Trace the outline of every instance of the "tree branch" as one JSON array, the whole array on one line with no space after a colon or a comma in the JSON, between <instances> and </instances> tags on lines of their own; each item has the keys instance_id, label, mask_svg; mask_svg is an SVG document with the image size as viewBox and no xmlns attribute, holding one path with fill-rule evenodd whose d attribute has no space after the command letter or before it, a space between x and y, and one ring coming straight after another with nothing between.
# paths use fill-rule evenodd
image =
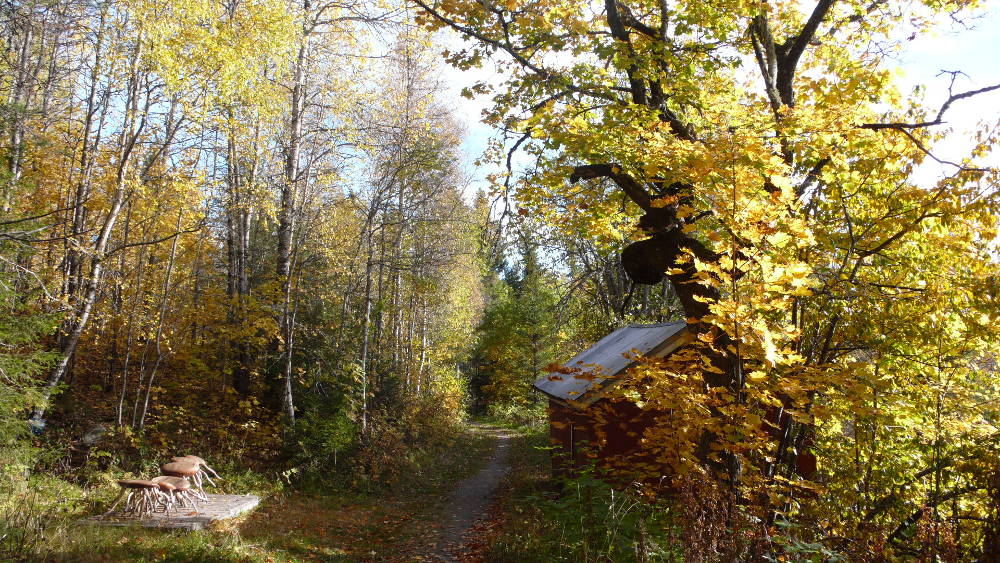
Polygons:
<instances>
[{"instance_id":1,"label":"tree branch","mask_svg":"<svg viewBox=\"0 0 1000 563\"><path fill-rule=\"evenodd\" d=\"M822 170L831 160L829 157L824 157L817 162L807 175L805 179L796 187L795 192L797 198L801 198L810 186L817 181Z\"/></svg>"},{"instance_id":2,"label":"tree branch","mask_svg":"<svg viewBox=\"0 0 1000 563\"><path fill-rule=\"evenodd\" d=\"M944 123L943 118L945 113L954 102L981 94L997 90L1000 90L1000 83L990 86L957 94L951 94L951 87L949 87L949 96L939 109L934 120L914 123L901 122L879 123L868 123L860 125L860 128L874 130L892 129L899 130L924 128L939 125Z\"/></svg>"},{"instance_id":3,"label":"tree branch","mask_svg":"<svg viewBox=\"0 0 1000 563\"><path fill-rule=\"evenodd\" d=\"M591 179L601 177L607 177L613 180L628 196L631 200L648 213L657 210L652 205L652 198L648 191L637 181L629 175L624 173L619 164L609 163L611 164L601 164L583 165L575 167L570 177L570 182L574 184L582 179Z\"/></svg>"},{"instance_id":4,"label":"tree branch","mask_svg":"<svg viewBox=\"0 0 1000 563\"><path fill-rule=\"evenodd\" d=\"M968 167L958 163L940 158L935 155L915 136L910 131L905 128L890 128L901 133L910 139L919 150L932 159L940 164L951 166L961 171L982 172L986 172L990 169L977 167Z\"/></svg>"},{"instance_id":5,"label":"tree branch","mask_svg":"<svg viewBox=\"0 0 1000 563\"><path fill-rule=\"evenodd\" d=\"M570 91L587 95L617 103L621 101L614 96L586 89L572 84L561 75L552 72L531 62L510 43L497 40L477 31L471 27L463 25L445 16L435 9L424 0L414 0L414 2L439 22L465 35L476 39L499 50L504 51L520 65L533 73L542 80L557 80L562 87ZM503 26L507 23L501 20L501 25Z\"/></svg>"},{"instance_id":6,"label":"tree branch","mask_svg":"<svg viewBox=\"0 0 1000 563\"><path fill-rule=\"evenodd\" d=\"M777 114L780 104L780 96L776 88L777 54L772 35L766 17L758 14L753 20L750 27L749 34L756 59L765 83L765 89L773 111Z\"/></svg>"},{"instance_id":7,"label":"tree branch","mask_svg":"<svg viewBox=\"0 0 1000 563\"><path fill-rule=\"evenodd\" d=\"M151 240L134 242L120 245L108 251L106 254L110 255L125 249L138 246L155 245L172 239L183 234L193 233L203 229L203 224L198 224L190 228L172 233L163 237Z\"/></svg>"},{"instance_id":8,"label":"tree branch","mask_svg":"<svg viewBox=\"0 0 1000 563\"><path fill-rule=\"evenodd\" d=\"M778 68L776 76L776 86L783 103L788 106L794 106L794 99L793 84L797 65L808 44L814 37L819 26L836 0L819 0L802 30L794 37L782 45L778 60Z\"/></svg>"},{"instance_id":9,"label":"tree branch","mask_svg":"<svg viewBox=\"0 0 1000 563\"><path fill-rule=\"evenodd\" d=\"M628 7L628 6L620 2L616 2L621 23L625 26L633 29L653 39L662 40L663 38L660 32L638 20Z\"/></svg>"},{"instance_id":10,"label":"tree branch","mask_svg":"<svg viewBox=\"0 0 1000 563\"><path fill-rule=\"evenodd\" d=\"M913 513L902 522L897 527L888 537L887 542L898 542L902 538L902 534L911 526L917 523L923 514L924 508L933 507L965 494L976 491L982 488L974 485L967 485L967 486L951 490L928 500L922 507Z\"/></svg>"},{"instance_id":11,"label":"tree branch","mask_svg":"<svg viewBox=\"0 0 1000 563\"><path fill-rule=\"evenodd\" d=\"M880 498L862 519L861 524L869 522L877 516L887 510L901 500L896 491ZM950 466L953 463L951 459L946 458L920 471L896 488L901 491L906 487L924 477L940 469Z\"/></svg>"}]
</instances>

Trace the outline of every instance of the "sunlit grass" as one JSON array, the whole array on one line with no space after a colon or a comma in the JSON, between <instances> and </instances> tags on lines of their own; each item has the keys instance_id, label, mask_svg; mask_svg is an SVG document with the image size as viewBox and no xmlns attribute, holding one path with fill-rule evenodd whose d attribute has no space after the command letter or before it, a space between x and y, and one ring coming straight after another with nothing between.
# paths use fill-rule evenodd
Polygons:
<instances>
[{"instance_id":1,"label":"sunlit grass","mask_svg":"<svg viewBox=\"0 0 1000 563\"><path fill-rule=\"evenodd\" d=\"M480 469L489 459L495 440L481 433L461 434L440 450L424 452L414 463L415 470L402 475L391 485L359 492L334 481L313 480L303 491L275 476L245 471L224 473L224 492L255 492L264 497L259 508L248 515L219 523L208 530L194 532L96 526L84 523L85 518L106 509L115 492L113 476L95 478L96 486L84 488L58 478L41 476L0 498L0 505L10 514L32 513L44 519L44 529L35 544L12 560L84 562L225 562L407 560L433 544L445 498L456 482Z\"/></svg>"},{"instance_id":2,"label":"sunlit grass","mask_svg":"<svg viewBox=\"0 0 1000 563\"><path fill-rule=\"evenodd\" d=\"M511 451L512 469L505 484L505 492L498 514L498 521L486 543L484 560L493 563L603 562L654 561L679 561L679 555L670 551L664 536L669 525L663 518L668 514L641 503L625 499L621 493L611 494L611 488L598 480L585 476L567 483L561 491L550 477L551 466L548 448L547 427L524 427L525 432L513 437Z\"/></svg>"}]
</instances>

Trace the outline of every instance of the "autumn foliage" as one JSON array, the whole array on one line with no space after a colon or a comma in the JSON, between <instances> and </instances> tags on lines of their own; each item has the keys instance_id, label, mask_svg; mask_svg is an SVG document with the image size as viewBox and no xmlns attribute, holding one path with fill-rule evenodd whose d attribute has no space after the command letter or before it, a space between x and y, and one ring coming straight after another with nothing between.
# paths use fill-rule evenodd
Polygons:
<instances>
[{"instance_id":1,"label":"autumn foliage","mask_svg":"<svg viewBox=\"0 0 1000 563\"><path fill-rule=\"evenodd\" d=\"M451 443L469 410L522 424L542 418L545 399L530 392L532 381L623 323L685 320L694 342L667 358L643 358L610 395L651 421L635 435L641 455L611 459L592 476L660 485L630 489L673 543L665 551L692 560L809 558L959 560L995 557L1000 549L997 498L999 309L997 119L954 132L947 121L964 104L994 105L1000 84L949 70L927 90L901 81L894 58L950 22L973 25L987 3L974 0L652 1L458 0L367 3L187 0L69 1L11 2L1 8L0 95L0 448L7 482L41 471L84 485L180 451L210 451L231 466L269 471L286 482L331 481L373 491L417 470L423 455ZM497 132L474 169L446 86L487 103L482 119ZM463 71L497 69L495 78L442 85L443 62Z\"/></svg>"},{"instance_id":2,"label":"autumn foliage","mask_svg":"<svg viewBox=\"0 0 1000 563\"><path fill-rule=\"evenodd\" d=\"M12 475L30 468L82 475L89 469L135 468L162 456L195 451L244 466L302 473L343 469L350 479L385 481L406 467L399 450L423 448L454 431L466 403L461 364L481 303L475 212L464 198L457 122L443 104L426 35L389 18L390 31L372 27L386 15L376 6L301 5L264 0L259 2L16 3L3 9L4 46L0 154L3 158L0 259L4 384L10 386L3 440L20 462L8 466ZM40 444L55 456L31 460L28 418ZM100 437L100 445L79 441L90 430ZM352 474L352 455L363 468Z\"/></svg>"},{"instance_id":3,"label":"autumn foliage","mask_svg":"<svg viewBox=\"0 0 1000 563\"><path fill-rule=\"evenodd\" d=\"M532 215L566 237L579 237L621 252L622 266L636 284L668 284L698 343L675 357L642 363L619 389L620 398L661 414L641 438L663 467L682 485L696 475L734 506L721 511L733 532L740 517L768 547L700 555L702 560L762 557L778 547L847 554L848 558L931 556L962 559L980 552L987 528L978 519L990 504L985 467L996 438L997 170L986 164L996 141L996 123L986 120L962 142L968 155L956 160L938 156L949 110L993 94L1000 85L970 83L954 72L941 75L941 103L901 89L890 58L913 41L923 41L944 15L971 22L978 2L875 3L823 0L812 2L595 2L579 5L539 0L492 3L417 1L425 26L464 33L471 41L450 60L463 68L493 63L507 73L495 96L488 120L503 127L533 163L524 175L498 175L497 190L506 190ZM795 462L807 451L818 458L818 473L803 476Z\"/></svg>"}]
</instances>

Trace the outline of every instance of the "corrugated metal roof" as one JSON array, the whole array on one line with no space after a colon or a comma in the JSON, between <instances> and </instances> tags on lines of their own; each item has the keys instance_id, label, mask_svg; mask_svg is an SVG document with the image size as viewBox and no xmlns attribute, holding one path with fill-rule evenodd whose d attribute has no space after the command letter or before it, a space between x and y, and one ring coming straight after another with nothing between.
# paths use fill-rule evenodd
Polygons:
<instances>
[{"instance_id":1,"label":"corrugated metal roof","mask_svg":"<svg viewBox=\"0 0 1000 563\"><path fill-rule=\"evenodd\" d=\"M558 401L577 406L589 406L603 394L600 390L608 388L614 383L603 384L609 379L621 373L635 363L633 358L636 354L646 356L661 356L671 352L688 341L685 321L653 324L633 324L617 329L562 366L568 370L580 370L574 373L554 373L541 377L534 383L534 387Z\"/></svg>"}]
</instances>

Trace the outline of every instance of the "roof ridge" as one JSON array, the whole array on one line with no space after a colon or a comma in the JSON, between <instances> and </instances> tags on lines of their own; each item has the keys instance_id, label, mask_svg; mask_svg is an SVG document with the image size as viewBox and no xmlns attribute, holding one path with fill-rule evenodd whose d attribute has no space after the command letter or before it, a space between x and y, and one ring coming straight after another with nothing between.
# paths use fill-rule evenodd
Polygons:
<instances>
[{"instance_id":1,"label":"roof ridge","mask_svg":"<svg viewBox=\"0 0 1000 563\"><path fill-rule=\"evenodd\" d=\"M682 320L678 320L674 321L654 323L630 323L621 328L629 328L627 327L640 328L653 327L670 326L680 324L686 324L686 322Z\"/></svg>"},{"instance_id":2,"label":"roof ridge","mask_svg":"<svg viewBox=\"0 0 1000 563\"><path fill-rule=\"evenodd\" d=\"M661 350L665 355L686 342L684 334L689 328L683 319L671 322L648 324L635 323L623 326L606 335L588 348L561 365L565 370L556 370L540 377L533 383L534 388L556 400L565 401L569 400L591 402L596 395L590 392L615 383L614 377L622 373L635 363L635 359L629 355L630 351L636 350L643 355L655 352L659 357Z\"/></svg>"}]
</instances>

